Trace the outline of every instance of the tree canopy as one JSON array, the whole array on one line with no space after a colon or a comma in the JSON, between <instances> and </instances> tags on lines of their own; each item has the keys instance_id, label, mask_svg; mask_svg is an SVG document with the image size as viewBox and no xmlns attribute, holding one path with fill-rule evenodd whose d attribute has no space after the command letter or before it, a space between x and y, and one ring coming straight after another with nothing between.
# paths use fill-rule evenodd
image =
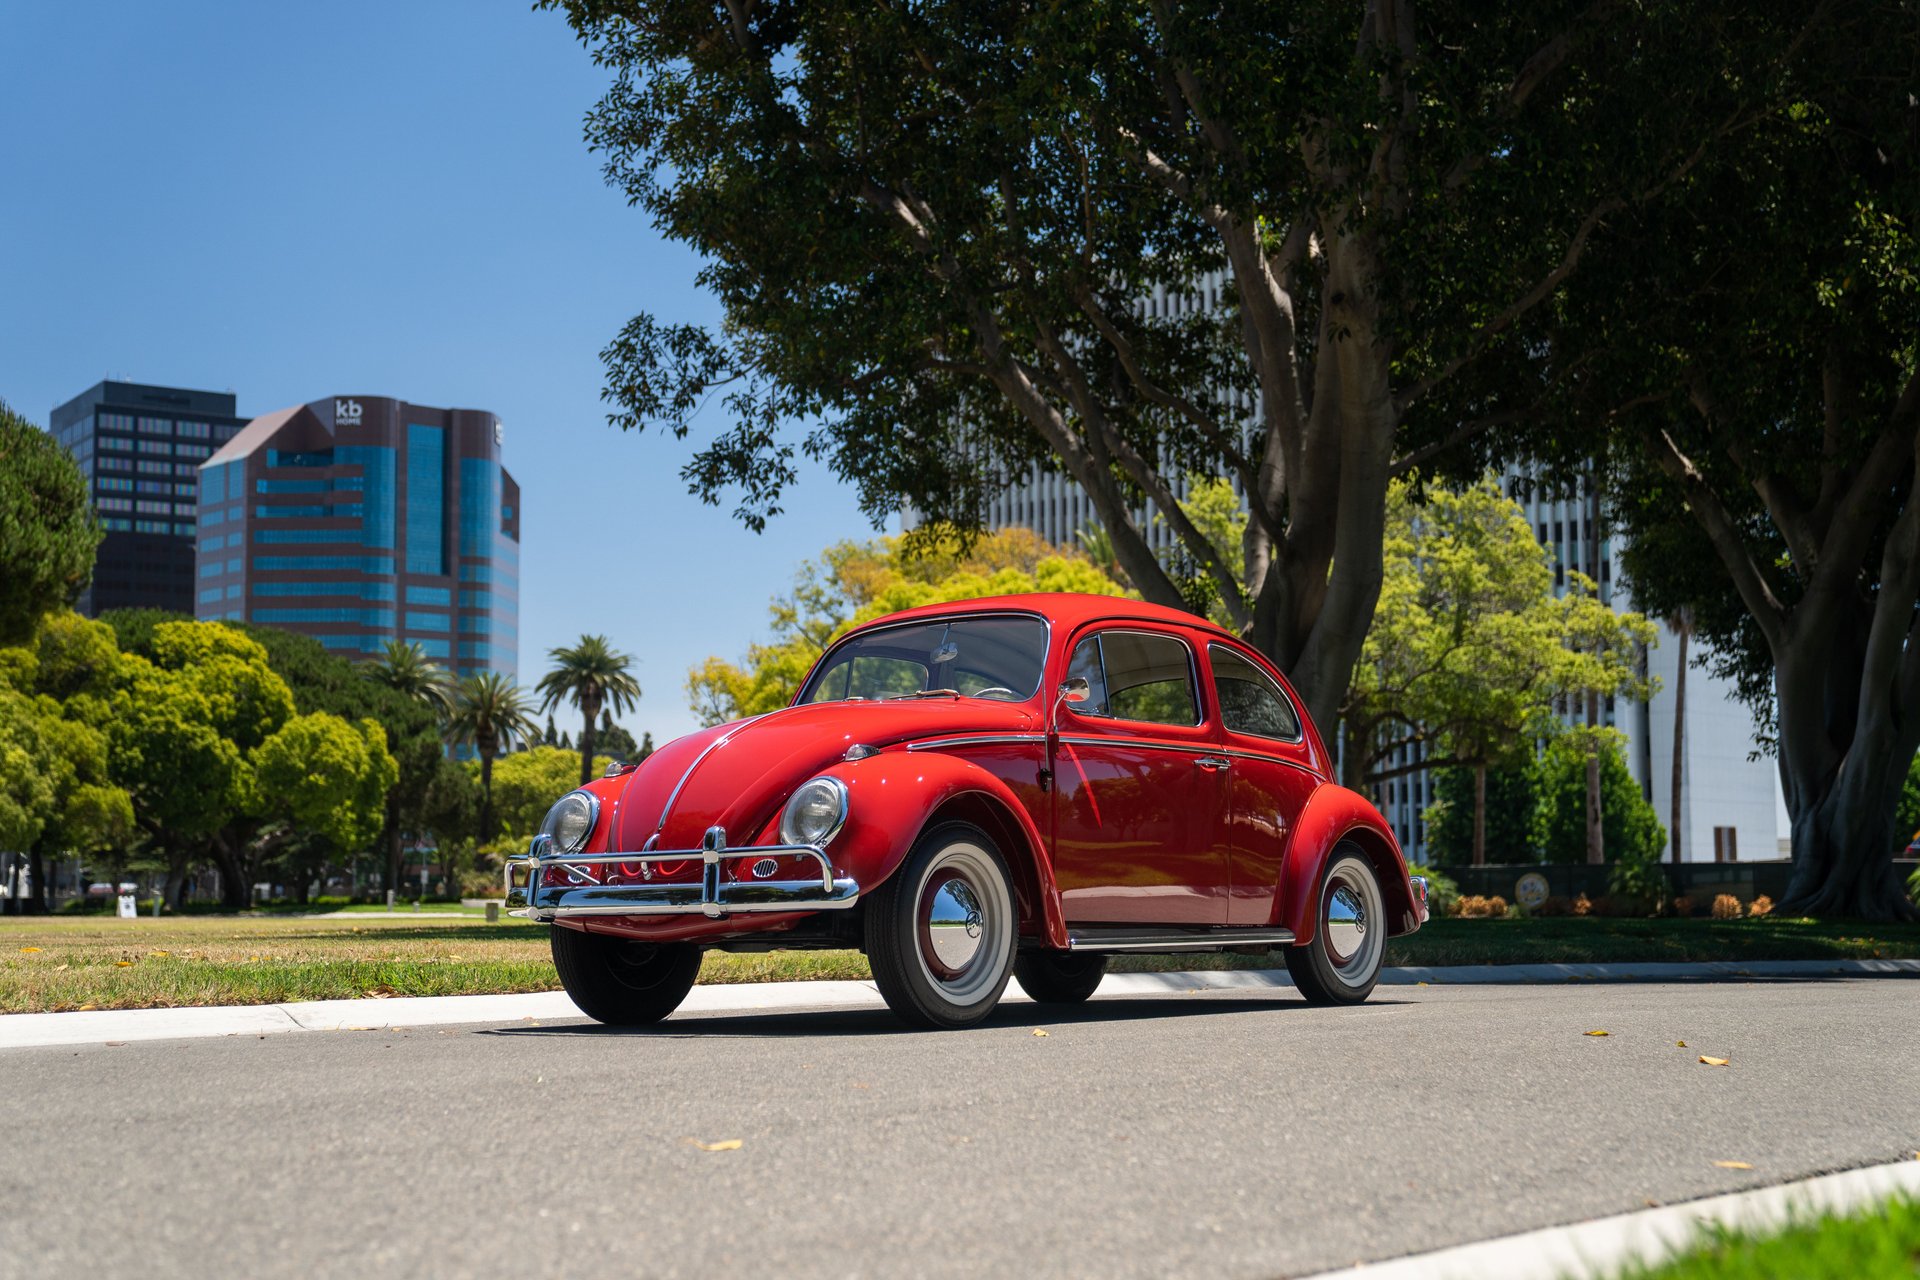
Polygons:
<instances>
[{"instance_id":1,"label":"tree canopy","mask_svg":"<svg viewBox=\"0 0 1920 1280\"><path fill-rule=\"evenodd\" d=\"M1124 594L1121 587L1080 554L1051 546L1029 530L1015 527L969 541L937 534L910 540L897 537L837 544L800 569L792 595L772 601L769 612L771 640L750 646L741 664L714 657L690 671L687 686L693 710L705 724L714 724L787 706L811 666L833 640L851 627L889 613L926 604L1037 591L1067 591L1112 595Z\"/></svg>"},{"instance_id":2,"label":"tree canopy","mask_svg":"<svg viewBox=\"0 0 1920 1280\"><path fill-rule=\"evenodd\" d=\"M28 641L42 616L71 604L91 581L96 550L104 534L93 512L85 478L64 449L48 433L26 421L0 401L0 644L20 644Z\"/></svg>"}]
</instances>

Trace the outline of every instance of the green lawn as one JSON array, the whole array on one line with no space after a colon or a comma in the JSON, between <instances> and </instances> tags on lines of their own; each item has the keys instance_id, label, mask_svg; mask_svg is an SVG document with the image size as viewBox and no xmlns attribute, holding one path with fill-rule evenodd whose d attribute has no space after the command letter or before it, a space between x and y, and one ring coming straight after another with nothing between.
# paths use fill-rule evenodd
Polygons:
<instances>
[{"instance_id":1,"label":"green lawn","mask_svg":"<svg viewBox=\"0 0 1920 1280\"><path fill-rule=\"evenodd\" d=\"M1614 1280L1911 1280L1920 1275L1920 1203L1900 1197L1880 1206L1841 1216L1825 1215L1775 1233L1751 1233L1721 1230L1706 1232L1697 1246L1663 1264L1632 1267L1617 1273Z\"/></svg>"},{"instance_id":2,"label":"green lawn","mask_svg":"<svg viewBox=\"0 0 1920 1280\"><path fill-rule=\"evenodd\" d=\"M509 919L495 925L447 911L438 919L383 919L375 917L194 916L124 921L108 917L0 919L0 1012L238 1004L389 995L450 995L549 990L557 987L544 928ZM1388 946L1387 964L1432 966L1540 962L1881 958L1920 958L1920 926L1874 926L1787 920L1439 920ZM865 958L857 952L791 952L747 955L708 954L701 980L710 983L868 977ZM1276 967L1280 956L1117 956L1117 972Z\"/></svg>"}]
</instances>

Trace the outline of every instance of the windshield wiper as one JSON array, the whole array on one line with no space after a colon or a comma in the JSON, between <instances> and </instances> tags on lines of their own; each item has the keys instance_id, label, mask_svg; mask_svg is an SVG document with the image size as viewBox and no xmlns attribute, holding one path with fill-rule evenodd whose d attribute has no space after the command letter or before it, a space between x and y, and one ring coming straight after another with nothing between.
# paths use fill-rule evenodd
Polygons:
<instances>
[{"instance_id":1,"label":"windshield wiper","mask_svg":"<svg viewBox=\"0 0 1920 1280\"><path fill-rule=\"evenodd\" d=\"M898 700L917 699L935 697L958 697L962 696L958 690L948 688L917 691L897 695L886 700Z\"/></svg>"}]
</instances>

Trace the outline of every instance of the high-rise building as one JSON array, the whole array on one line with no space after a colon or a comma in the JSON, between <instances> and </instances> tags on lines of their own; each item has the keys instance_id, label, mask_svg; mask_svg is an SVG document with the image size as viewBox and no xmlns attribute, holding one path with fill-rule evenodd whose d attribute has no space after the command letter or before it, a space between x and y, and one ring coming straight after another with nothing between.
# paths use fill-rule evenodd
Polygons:
<instances>
[{"instance_id":1,"label":"high-rise building","mask_svg":"<svg viewBox=\"0 0 1920 1280\"><path fill-rule=\"evenodd\" d=\"M79 463L105 532L91 585L76 604L89 617L114 608L148 607L193 613L197 479L199 465L240 430L245 421L235 415L234 394L103 381L51 411L49 431Z\"/></svg>"},{"instance_id":2,"label":"high-rise building","mask_svg":"<svg viewBox=\"0 0 1920 1280\"><path fill-rule=\"evenodd\" d=\"M491 670L513 675L517 669L519 486L501 464L502 426L495 414L477 410L432 408L385 397L340 395L256 417L200 470L196 615L203 619L235 619L303 632L345 657L365 657L395 638L410 641L460 676Z\"/></svg>"}]
</instances>

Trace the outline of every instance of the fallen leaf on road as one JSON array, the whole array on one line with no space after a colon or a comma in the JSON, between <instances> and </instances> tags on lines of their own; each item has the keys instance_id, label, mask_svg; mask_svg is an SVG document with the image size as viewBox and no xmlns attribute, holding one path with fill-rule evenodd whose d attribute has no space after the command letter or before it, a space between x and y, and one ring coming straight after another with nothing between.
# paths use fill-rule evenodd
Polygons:
<instances>
[{"instance_id":1,"label":"fallen leaf on road","mask_svg":"<svg viewBox=\"0 0 1920 1280\"><path fill-rule=\"evenodd\" d=\"M22 953L36 953L42 951L42 948L35 946L28 946L19 948Z\"/></svg>"},{"instance_id":2,"label":"fallen leaf on road","mask_svg":"<svg viewBox=\"0 0 1920 1280\"><path fill-rule=\"evenodd\" d=\"M1750 1170L1754 1167L1750 1163L1739 1161L1714 1161L1715 1167L1726 1169L1745 1170Z\"/></svg>"},{"instance_id":3,"label":"fallen leaf on road","mask_svg":"<svg viewBox=\"0 0 1920 1280\"><path fill-rule=\"evenodd\" d=\"M1048 1037L1050 1033L1043 1029L1036 1029L1033 1030L1032 1035L1036 1037Z\"/></svg>"},{"instance_id":4,"label":"fallen leaf on road","mask_svg":"<svg viewBox=\"0 0 1920 1280\"><path fill-rule=\"evenodd\" d=\"M120 960L115 962L114 967L120 968L133 967L133 962L126 960Z\"/></svg>"},{"instance_id":5,"label":"fallen leaf on road","mask_svg":"<svg viewBox=\"0 0 1920 1280\"><path fill-rule=\"evenodd\" d=\"M104 1043L106 1047L125 1047L127 1042L119 1042L109 1041Z\"/></svg>"},{"instance_id":6,"label":"fallen leaf on road","mask_svg":"<svg viewBox=\"0 0 1920 1280\"><path fill-rule=\"evenodd\" d=\"M1688 1047L1684 1040L1676 1041L1676 1047Z\"/></svg>"},{"instance_id":7,"label":"fallen leaf on road","mask_svg":"<svg viewBox=\"0 0 1920 1280\"><path fill-rule=\"evenodd\" d=\"M711 1152L721 1152L741 1149L744 1141L740 1139L733 1139L723 1140L711 1143L702 1142L696 1139L688 1138L688 1142L704 1151Z\"/></svg>"},{"instance_id":8,"label":"fallen leaf on road","mask_svg":"<svg viewBox=\"0 0 1920 1280\"><path fill-rule=\"evenodd\" d=\"M1588 1036L1601 1037L1607 1036L1611 1033L1605 1030L1589 1030L1583 1033Z\"/></svg>"},{"instance_id":9,"label":"fallen leaf on road","mask_svg":"<svg viewBox=\"0 0 1920 1280\"><path fill-rule=\"evenodd\" d=\"M95 1005L90 1003L79 1006L77 1011L95 1011L98 1007Z\"/></svg>"},{"instance_id":10,"label":"fallen leaf on road","mask_svg":"<svg viewBox=\"0 0 1920 1280\"><path fill-rule=\"evenodd\" d=\"M1698 1059L1699 1063L1711 1066L1722 1067L1729 1065L1729 1059L1704 1055L1700 1055Z\"/></svg>"}]
</instances>

